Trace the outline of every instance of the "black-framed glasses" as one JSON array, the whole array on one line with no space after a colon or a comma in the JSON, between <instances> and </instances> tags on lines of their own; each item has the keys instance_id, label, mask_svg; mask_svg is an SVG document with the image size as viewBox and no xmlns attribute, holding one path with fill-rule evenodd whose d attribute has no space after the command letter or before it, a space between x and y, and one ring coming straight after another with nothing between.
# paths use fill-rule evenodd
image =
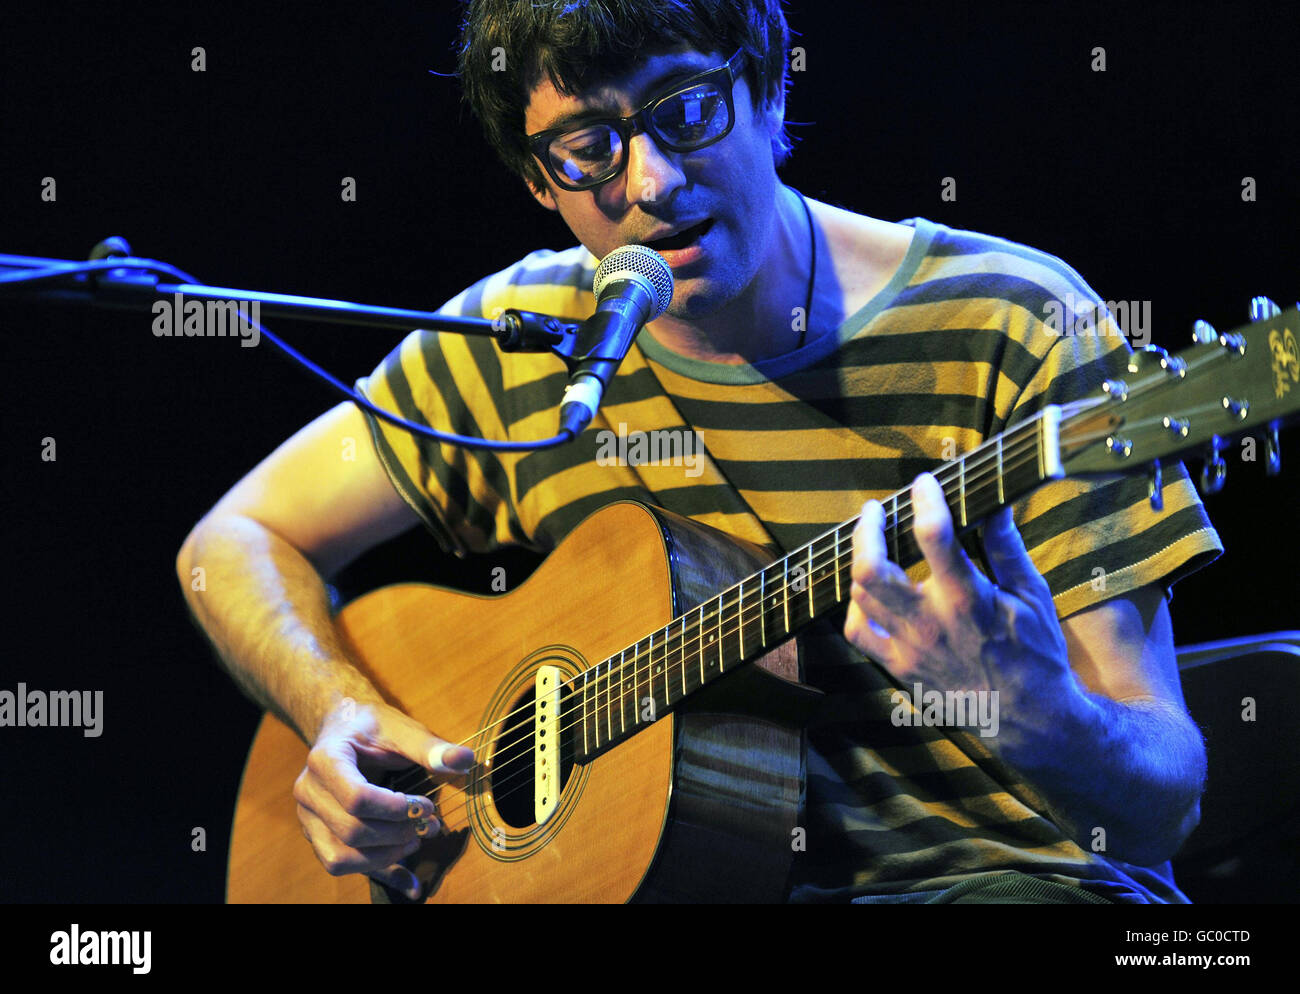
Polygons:
<instances>
[{"instance_id":1,"label":"black-framed glasses","mask_svg":"<svg viewBox=\"0 0 1300 994\"><path fill-rule=\"evenodd\" d=\"M691 152L719 142L729 134L735 123L733 89L745 61L744 50L740 48L724 65L674 84L670 91L656 96L629 117L593 120L580 125L552 129L527 137L531 149L559 188L574 191L589 189L613 179L625 169L630 138L645 131L663 148L675 152Z\"/></svg>"}]
</instances>

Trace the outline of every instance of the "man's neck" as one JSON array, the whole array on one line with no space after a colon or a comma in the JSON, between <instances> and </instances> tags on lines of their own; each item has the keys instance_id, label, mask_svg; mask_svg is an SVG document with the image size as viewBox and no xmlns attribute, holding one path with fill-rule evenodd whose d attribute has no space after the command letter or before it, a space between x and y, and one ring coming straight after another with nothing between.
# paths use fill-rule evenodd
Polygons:
<instances>
[{"instance_id":1,"label":"man's neck","mask_svg":"<svg viewBox=\"0 0 1300 994\"><path fill-rule=\"evenodd\" d=\"M810 307L808 297L812 253L807 219L799 193L783 185L778 188L776 223L764 264L746 289L726 307L707 317L688 321L666 315L647 327L659 344L685 357L723 364L751 363L784 355L833 331L881 292L900 269L915 234L914 228L871 218L809 199L817 241L816 279Z\"/></svg>"}]
</instances>

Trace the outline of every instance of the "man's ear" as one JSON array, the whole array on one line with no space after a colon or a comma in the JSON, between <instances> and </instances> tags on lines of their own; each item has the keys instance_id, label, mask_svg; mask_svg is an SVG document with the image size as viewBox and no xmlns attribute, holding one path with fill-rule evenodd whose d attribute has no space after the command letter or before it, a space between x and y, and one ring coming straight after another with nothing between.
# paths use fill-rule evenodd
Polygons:
<instances>
[{"instance_id":1,"label":"man's ear","mask_svg":"<svg viewBox=\"0 0 1300 994\"><path fill-rule=\"evenodd\" d=\"M764 113L771 138L775 140L784 127L785 102L785 94L782 88L773 98L764 102Z\"/></svg>"},{"instance_id":2,"label":"man's ear","mask_svg":"<svg viewBox=\"0 0 1300 994\"><path fill-rule=\"evenodd\" d=\"M544 179L543 185L539 186L530 179L524 179L531 194L538 203L545 208L552 211L557 211L558 207L551 189Z\"/></svg>"}]
</instances>

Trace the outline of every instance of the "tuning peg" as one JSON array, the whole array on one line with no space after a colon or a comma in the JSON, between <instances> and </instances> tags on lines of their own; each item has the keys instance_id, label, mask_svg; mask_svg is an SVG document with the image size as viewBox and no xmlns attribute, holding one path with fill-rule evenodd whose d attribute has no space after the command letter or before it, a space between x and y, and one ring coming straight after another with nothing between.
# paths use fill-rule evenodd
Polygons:
<instances>
[{"instance_id":1,"label":"tuning peg","mask_svg":"<svg viewBox=\"0 0 1300 994\"><path fill-rule=\"evenodd\" d=\"M1148 480L1148 497L1152 508L1157 511L1163 510L1162 475L1160 463L1156 461L1150 465Z\"/></svg>"},{"instance_id":2,"label":"tuning peg","mask_svg":"<svg viewBox=\"0 0 1300 994\"><path fill-rule=\"evenodd\" d=\"M1199 319L1194 324L1193 339L1196 344L1218 344L1232 351L1244 356L1246 352L1246 341L1244 337L1238 334L1231 333L1220 335L1217 331L1209 322Z\"/></svg>"},{"instance_id":3,"label":"tuning peg","mask_svg":"<svg viewBox=\"0 0 1300 994\"><path fill-rule=\"evenodd\" d=\"M1216 437L1208 447L1206 461L1202 468L1200 476L1202 492L1209 494L1217 493L1223 488L1226 478L1226 464L1220 453L1220 440Z\"/></svg>"},{"instance_id":4,"label":"tuning peg","mask_svg":"<svg viewBox=\"0 0 1300 994\"><path fill-rule=\"evenodd\" d=\"M1259 321L1274 317L1280 313L1280 307L1268 297L1258 296L1251 299L1249 312L1251 321Z\"/></svg>"},{"instance_id":5,"label":"tuning peg","mask_svg":"<svg viewBox=\"0 0 1300 994\"><path fill-rule=\"evenodd\" d=\"M1266 473L1271 476L1277 476L1280 472L1280 446L1278 436L1278 423L1274 422L1269 425L1265 436L1266 462Z\"/></svg>"}]
</instances>

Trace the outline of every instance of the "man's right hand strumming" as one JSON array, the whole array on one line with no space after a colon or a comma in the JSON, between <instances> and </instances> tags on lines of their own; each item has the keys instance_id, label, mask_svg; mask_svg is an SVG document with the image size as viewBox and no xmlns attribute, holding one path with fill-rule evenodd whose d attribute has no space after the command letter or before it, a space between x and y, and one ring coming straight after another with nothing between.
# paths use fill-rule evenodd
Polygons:
<instances>
[{"instance_id":1,"label":"man's right hand strumming","mask_svg":"<svg viewBox=\"0 0 1300 994\"><path fill-rule=\"evenodd\" d=\"M421 888L414 874L399 863L418 849L424 839L441 830L431 798L419 790L427 785L427 779L419 776L407 794L378 786L370 779L385 771L416 765L438 783L464 773L474 764L474 754L467 747L451 744L428 731L423 725L389 705L358 703L347 697L326 716L293 789L300 823L320 862L333 876L360 872L416 900Z\"/></svg>"}]
</instances>

